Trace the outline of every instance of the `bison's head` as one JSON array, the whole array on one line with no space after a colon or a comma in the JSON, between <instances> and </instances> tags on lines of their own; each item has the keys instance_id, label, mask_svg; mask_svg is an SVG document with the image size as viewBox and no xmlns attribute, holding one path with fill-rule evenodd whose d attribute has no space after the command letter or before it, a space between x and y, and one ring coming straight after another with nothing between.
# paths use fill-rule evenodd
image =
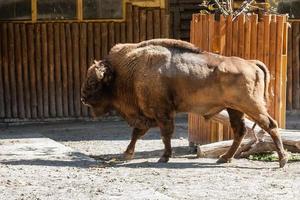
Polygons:
<instances>
[{"instance_id":1,"label":"bison's head","mask_svg":"<svg viewBox=\"0 0 300 200\"><path fill-rule=\"evenodd\" d=\"M112 92L112 83L114 75L113 71L111 67L108 62L103 60L104 61L94 61L93 65L88 69L86 79L83 84L81 90L81 102L85 105L90 106L95 116L99 116L104 114L110 111L111 107L111 99L110 99Z\"/></svg>"}]
</instances>

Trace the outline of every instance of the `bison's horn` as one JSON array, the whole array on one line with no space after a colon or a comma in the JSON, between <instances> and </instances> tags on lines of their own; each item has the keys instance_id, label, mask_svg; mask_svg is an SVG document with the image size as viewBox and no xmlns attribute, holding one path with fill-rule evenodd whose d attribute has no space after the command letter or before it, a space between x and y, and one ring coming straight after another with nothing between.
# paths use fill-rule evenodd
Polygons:
<instances>
[{"instance_id":1,"label":"bison's horn","mask_svg":"<svg viewBox=\"0 0 300 200\"><path fill-rule=\"evenodd\" d=\"M99 65L100 61L94 60L94 64Z\"/></svg>"}]
</instances>

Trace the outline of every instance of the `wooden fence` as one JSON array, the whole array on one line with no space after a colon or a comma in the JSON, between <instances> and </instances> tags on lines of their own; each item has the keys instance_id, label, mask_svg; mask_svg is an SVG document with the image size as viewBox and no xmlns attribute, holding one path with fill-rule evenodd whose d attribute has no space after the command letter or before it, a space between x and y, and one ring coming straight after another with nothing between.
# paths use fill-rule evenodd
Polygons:
<instances>
[{"instance_id":1,"label":"wooden fence","mask_svg":"<svg viewBox=\"0 0 300 200\"><path fill-rule=\"evenodd\" d=\"M216 20L214 15L208 15L194 14L191 26L191 42L204 50L219 53L228 56L237 56L248 59L257 59L263 61L269 68L271 75L270 88L269 86L271 96L269 106L269 112L277 121L280 127L285 127L286 95L286 89L287 37L287 27L286 16L265 15L262 19L258 19L257 15L248 16L240 15L237 19L233 21L231 16L225 18L221 15L220 19ZM232 137L231 129L228 123L222 124L215 120L205 121L201 116L194 114L189 114L189 141L201 144L228 139Z\"/></svg>"},{"instance_id":2,"label":"wooden fence","mask_svg":"<svg viewBox=\"0 0 300 200\"><path fill-rule=\"evenodd\" d=\"M23 120L54 118L73 118L88 117L89 113L87 107L83 106L80 101L80 88L85 76L87 69L91 64L94 59L100 59L107 54L110 48L115 44L121 42L137 42L148 39L168 37L168 16L165 12L165 9L155 8L143 8L132 5L128 3L126 6L126 20L123 22L97 22L67 23L69 22L54 23L50 22L46 23L0 23L0 121Z\"/></svg>"},{"instance_id":3,"label":"wooden fence","mask_svg":"<svg viewBox=\"0 0 300 200\"><path fill-rule=\"evenodd\" d=\"M292 20L288 22L291 24L291 28L289 29L288 36L288 62L287 75L288 79L287 84L287 110L300 111L300 20Z\"/></svg>"}]
</instances>

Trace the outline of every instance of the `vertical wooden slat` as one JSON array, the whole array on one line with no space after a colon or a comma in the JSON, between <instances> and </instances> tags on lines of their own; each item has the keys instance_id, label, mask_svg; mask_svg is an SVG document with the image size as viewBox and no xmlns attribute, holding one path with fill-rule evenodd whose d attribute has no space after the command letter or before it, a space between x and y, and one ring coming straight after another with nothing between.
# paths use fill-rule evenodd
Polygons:
<instances>
[{"instance_id":1,"label":"vertical wooden slat","mask_svg":"<svg viewBox=\"0 0 300 200\"><path fill-rule=\"evenodd\" d=\"M68 87L68 74L67 59L66 38L65 24L61 22L60 27L60 40L61 58L61 69L62 77L61 75L62 81L62 92L63 112L63 116L68 117L69 115L69 110Z\"/></svg>"},{"instance_id":2,"label":"vertical wooden slat","mask_svg":"<svg viewBox=\"0 0 300 200\"><path fill-rule=\"evenodd\" d=\"M159 37L163 38L167 38L169 36L168 34L169 30L168 21L167 23L168 17L167 19L168 15L166 15L165 9L161 9L160 11L161 23L161 36Z\"/></svg>"},{"instance_id":3,"label":"vertical wooden slat","mask_svg":"<svg viewBox=\"0 0 300 200\"><path fill-rule=\"evenodd\" d=\"M50 116L52 117L56 117L56 101L55 97L56 93L55 89L55 85L54 66L54 40L53 23L49 23L47 24L48 40L48 62L49 70L48 69L49 76L48 74L49 80L48 82L49 86L49 104Z\"/></svg>"},{"instance_id":4,"label":"vertical wooden slat","mask_svg":"<svg viewBox=\"0 0 300 200\"><path fill-rule=\"evenodd\" d=\"M140 12L140 36L139 35L140 41L142 41L146 40L146 17L147 19L146 15L146 11L143 9L141 9Z\"/></svg>"},{"instance_id":5,"label":"vertical wooden slat","mask_svg":"<svg viewBox=\"0 0 300 200\"><path fill-rule=\"evenodd\" d=\"M125 23L121 23L121 43L125 43L126 41L126 24Z\"/></svg>"},{"instance_id":6,"label":"vertical wooden slat","mask_svg":"<svg viewBox=\"0 0 300 200\"><path fill-rule=\"evenodd\" d=\"M24 96L23 79L22 60L22 46L21 41L20 26L19 24L15 24L14 28L15 42L15 51L16 65L17 71L16 69L17 79L16 78L17 83L18 109L18 118L25 118ZM2 80L0 80L0 91L1 89L0 94L0 109L1 109L5 110L2 107L1 99L2 99L1 93L3 93L2 85L1 86ZM2 68L2 65L0 61L0 68ZM2 115L1 110L0 112L0 118ZM0 70L0 74L2 74L1 72ZM1 77L0 77L1 79L3 78ZM1 44L0 47L1 49ZM1 51L0 54L1 56ZM1 39L1 35L0 37Z\"/></svg>"},{"instance_id":7,"label":"vertical wooden slat","mask_svg":"<svg viewBox=\"0 0 300 200\"><path fill-rule=\"evenodd\" d=\"M258 35L257 50L257 59L263 62L264 58L263 53L264 53L263 49L264 49L264 23L265 22L261 21L259 22L258 23L258 31L257 29L258 34L256 35Z\"/></svg>"},{"instance_id":8,"label":"vertical wooden slat","mask_svg":"<svg viewBox=\"0 0 300 200\"><path fill-rule=\"evenodd\" d=\"M271 21L270 28L270 32L273 34L270 34L270 40L269 47L270 51L269 56L269 65L268 67L270 72L271 78L269 88L269 94L271 94L269 102L269 112L272 117L275 117L274 112L274 107L275 85L275 75L276 57L276 53L275 55L276 49L276 20L275 16L272 16Z\"/></svg>"},{"instance_id":9,"label":"vertical wooden slat","mask_svg":"<svg viewBox=\"0 0 300 200\"><path fill-rule=\"evenodd\" d=\"M69 112L69 116L74 116L75 112L74 101L74 77L73 58L73 51L72 44L74 40L73 40L71 32L71 26L70 24L66 24L66 44L67 52L66 50L67 56L67 62L68 80L68 101L69 109L68 107Z\"/></svg>"},{"instance_id":10,"label":"vertical wooden slat","mask_svg":"<svg viewBox=\"0 0 300 200\"><path fill-rule=\"evenodd\" d=\"M257 51L257 32L258 20L258 16L256 15L252 15L250 16L251 24L251 45L250 50L251 48L250 57L252 59L256 59Z\"/></svg>"},{"instance_id":11,"label":"vertical wooden slat","mask_svg":"<svg viewBox=\"0 0 300 200\"><path fill-rule=\"evenodd\" d=\"M153 39L153 11L151 10L147 10L147 23L146 21L147 27L147 32L146 30L147 36L147 40L152 39Z\"/></svg>"},{"instance_id":12,"label":"vertical wooden slat","mask_svg":"<svg viewBox=\"0 0 300 200\"><path fill-rule=\"evenodd\" d=\"M16 77L15 57L15 53L14 30L13 25L14 24L10 23L8 25L8 46L9 44L8 53L8 59L9 69L10 87L11 94L12 112L12 117L17 118L18 116L17 94Z\"/></svg>"},{"instance_id":13,"label":"vertical wooden slat","mask_svg":"<svg viewBox=\"0 0 300 200\"><path fill-rule=\"evenodd\" d=\"M219 36L220 34L220 42L219 47L221 56L222 55L226 55L226 42L227 38L226 31L226 23L225 19L226 20L224 16L222 14L220 17Z\"/></svg>"},{"instance_id":14,"label":"vertical wooden slat","mask_svg":"<svg viewBox=\"0 0 300 200\"><path fill-rule=\"evenodd\" d=\"M48 70L48 45L47 30L47 26L44 22L41 26L41 32L42 58L42 79L43 85L42 83L43 91L43 115L45 118L49 118L49 94L48 75L49 77Z\"/></svg>"},{"instance_id":15,"label":"vertical wooden slat","mask_svg":"<svg viewBox=\"0 0 300 200\"><path fill-rule=\"evenodd\" d=\"M251 49L251 23L250 18L246 18L245 21L245 29L244 46L244 58L246 59L250 59Z\"/></svg>"},{"instance_id":16,"label":"vertical wooden slat","mask_svg":"<svg viewBox=\"0 0 300 200\"><path fill-rule=\"evenodd\" d=\"M80 55L79 59L80 65L79 64L80 72L80 84L79 89L81 86L85 78L87 66L86 62L87 56L87 28L86 23L80 23L80 39L79 43ZM80 107L81 105L82 116L87 116L88 114L87 107L81 104L80 100L79 98ZM77 92L80 94L80 91Z\"/></svg>"},{"instance_id":17,"label":"vertical wooden slat","mask_svg":"<svg viewBox=\"0 0 300 200\"><path fill-rule=\"evenodd\" d=\"M108 32L107 23L101 23L101 48L102 46L101 51L102 58L103 58L107 55L108 51Z\"/></svg>"},{"instance_id":18,"label":"vertical wooden slat","mask_svg":"<svg viewBox=\"0 0 300 200\"><path fill-rule=\"evenodd\" d=\"M126 3L126 25L127 35L126 33L127 37L127 42L131 43L132 41L133 43L133 29L132 14L132 5L130 3Z\"/></svg>"},{"instance_id":19,"label":"vertical wooden slat","mask_svg":"<svg viewBox=\"0 0 300 200\"><path fill-rule=\"evenodd\" d=\"M232 39L233 41L232 34L232 16L228 16L226 19L226 54L224 55L229 56L233 55L232 54Z\"/></svg>"},{"instance_id":20,"label":"vertical wooden slat","mask_svg":"<svg viewBox=\"0 0 300 200\"><path fill-rule=\"evenodd\" d=\"M100 60L101 56L101 33L100 31L101 27L100 23L95 23L94 26L94 51L95 49L94 54L94 56L96 60Z\"/></svg>"},{"instance_id":21,"label":"vertical wooden slat","mask_svg":"<svg viewBox=\"0 0 300 200\"><path fill-rule=\"evenodd\" d=\"M117 44L121 42L121 36L120 27L120 23L115 23L115 44Z\"/></svg>"},{"instance_id":22,"label":"vertical wooden slat","mask_svg":"<svg viewBox=\"0 0 300 200\"><path fill-rule=\"evenodd\" d=\"M284 17L282 16L277 16L276 18L277 22L277 26L276 49L276 63L275 87L276 94L275 92L275 118L277 121L279 125L279 127L282 127L281 120L281 107L283 106L282 103L285 99L281 99L283 95L282 86L282 82L281 75L283 71L282 64L283 39Z\"/></svg>"},{"instance_id":23,"label":"vertical wooden slat","mask_svg":"<svg viewBox=\"0 0 300 200\"><path fill-rule=\"evenodd\" d=\"M75 115L76 117L80 117L81 116L81 112L80 93L80 74L79 55L79 24L77 23L73 23L71 27L72 29L72 33L71 31L72 36L72 40L73 58L73 63L74 81L74 99Z\"/></svg>"},{"instance_id":24,"label":"vertical wooden slat","mask_svg":"<svg viewBox=\"0 0 300 200\"><path fill-rule=\"evenodd\" d=\"M245 31L244 33L245 29L245 16L246 15L243 14L239 15L237 21L238 19L238 49L237 56L242 57L240 58L244 58L244 52L245 46L244 48L245 42Z\"/></svg>"},{"instance_id":25,"label":"vertical wooden slat","mask_svg":"<svg viewBox=\"0 0 300 200\"><path fill-rule=\"evenodd\" d=\"M203 50L208 51L209 49L209 33L207 29L208 28L203 28L202 31L203 38L202 40L202 44L203 46L202 45ZM209 27L208 18L210 17L207 15L203 15L202 18L203 22L202 23L203 27Z\"/></svg>"},{"instance_id":26,"label":"vertical wooden slat","mask_svg":"<svg viewBox=\"0 0 300 200\"><path fill-rule=\"evenodd\" d=\"M29 75L28 58L27 37L26 24L21 24L21 34L22 52L22 58L23 76L24 85L25 103L24 101L25 106L25 110L26 118L30 119L31 117L31 101L30 90Z\"/></svg>"},{"instance_id":27,"label":"vertical wooden slat","mask_svg":"<svg viewBox=\"0 0 300 200\"><path fill-rule=\"evenodd\" d=\"M135 6L133 8L133 31L134 29L133 34L133 42L137 43L138 42L140 41L139 36L140 32L139 17L139 7Z\"/></svg>"},{"instance_id":28,"label":"vertical wooden slat","mask_svg":"<svg viewBox=\"0 0 300 200\"><path fill-rule=\"evenodd\" d=\"M298 56L299 50L299 42L297 42L297 36L298 38L300 33L300 29L299 25L295 25L294 27L293 25L292 34L293 41L292 50L293 48L292 54L293 72L292 80L293 82L293 89L292 91L293 95L292 104L294 109L300 109L300 93L299 82L300 66L298 65L299 61L299 54ZM297 51L298 49L298 53Z\"/></svg>"},{"instance_id":29,"label":"vertical wooden slat","mask_svg":"<svg viewBox=\"0 0 300 200\"><path fill-rule=\"evenodd\" d=\"M94 34L93 25L92 23L88 23L87 38L88 42L87 40L87 62L86 67L88 70L88 67L92 65L95 55L94 57L94 43L93 45L94 38ZM85 74L84 75L85 77Z\"/></svg>"},{"instance_id":30,"label":"vertical wooden slat","mask_svg":"<svg viewBox=\"0 0 300 200\"><path fill-rule=\"evenodd\" d=\"M109 46L108 44L109 49L107 50L109 50L114 46L115 42L115 37L114 26L114 22L110 22L109 25L109 35L108 42Z\"/></svg>"},{"instance_id":31,"label":"vertical wooden slat","mask_svg":"<svg viewBox=\"0 0 300 200\"><path fill-rule=\"evenodd\" d=\"M2 51L2 24L0 24L0 39L1 37L0 42L0 118L4 118L5 116L5 108L4 85L4 69L2 59L2 54L3 56Z\"/></svg>"},{"instance_id":32,"label":"vertical wooden slat","mask_svg":"<svg viewBox=\"0 0 300 200\"><path fill-rule=\"evenodd\" d=\"M38 118L42 118L44 117L43 110L43 97L42 78L42 59L41 55L42 51L41 46L41 26L40 24L36 24L35 27L35 47L36 51L35 52L36 72L37 98L37 106Z\"/></svg>"},{"instance_id":33,"label":"vertical wooden slat","mask_svg":"<svg viewBox=\"0 0 300 200\"><path fill-rule=\"evenodd\" d=\"M292 59L293 51L292 47L293 43L292 32L292 28L294 27L295 23L291 23L291 28L289 28L288 33L288 50L287 55L288 53L287 71L287 107L288 110L292 110L293 106L292 107L293 91L292 89L293 85L293 69L292 71L293 66Z\"/></svg>"},{"instance_id":34,"label":"vertical wooden slat","mask_svg":"<svg viewBox=\"0 0 300 200\"><path fill-rule=\"evenodd\" d=\"M55 65L54 69L55 77L55 85L56 97L55 95L56 103L56 116L58 117L62 117L63 115L62 95L62 85L61 80L62 82L61 75L61 62L60 35L60 28L58 23L54 23L54 47L55 53L54 51L55 59Z\"/></svg>"},{"instance_id":35,"label":"vertical wooden slat","mask_svg":"<svg viewBox=\"0 0 300 200\"><path fill-rule=\"evenodd\" d=\"M37 98L36 79L35 58L34 36L34 25L32 24L28 24L27 28L28 38L28 55L29 65L30 79L30 83L31 101L31 110L32 118L37 118Z\"/></svg>"},{"instance_id":36,"label":"vertical wooden slat","mask_svg":"<svg viewBox=\"0 0 300 200\"><path fill-rule=\"evenodd\" d=\"M266 65L267 66L269 66L269 44L270 40L269 42L270 34L270 25L271 17L270 15L266 15L263 17L264 25L264 53L263 52L264 56L263 61Z\"/></svg>"},{"instance_id":37,"label":"vertical wooden slat","mask_svg":"<svg viewBox=\"0 0 300 200\"><path fill-rule=\"evenodd\" d=\"M154 21L153 19L154 27L154 38L160 38L161 34L161 29L160 31L161 26L160 17L160 9L156 9L153 12L154 17L153 15L153 17Z\"/></svg>"},{"instance_id":38,"label":"vertical wooden slat","mask_svg":"<svg viewBox=\"0 0 300 200\"><path fill-rule=\"evenodd\" d=\"M232 56L238 56L238 55L239 49L238 51L239 45L238 46L239 36L239 31L238 27L239 21L238 19L235 19L232 24Z\"/></svg>"}]
</instances>

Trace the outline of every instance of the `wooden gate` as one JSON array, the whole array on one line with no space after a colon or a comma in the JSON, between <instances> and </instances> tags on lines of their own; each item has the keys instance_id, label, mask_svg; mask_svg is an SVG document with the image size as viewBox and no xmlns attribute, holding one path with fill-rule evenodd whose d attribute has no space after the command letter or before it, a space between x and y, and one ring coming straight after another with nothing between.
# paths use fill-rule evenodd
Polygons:
<instances>
[{"instance_id":1,"label":"wooden gate","mask_svg":"<svg viewBox=\"0 0 300 200\"><path fill-rule=\"evenodd\" d=\"M257 59L265 63L268 67L271 74L271 78L269 90L270 95L269 112L277 121L280 127L285 128L286 97L287 51L287 22L286 16L278 15L266 15L259 19L257 15L246 16L241 14L236 20L232 21L232 16L226 17L220 16L220 19L216 19L214 15L210 15L194 14L191 24L191 33L190 37L192 43L204 50L213 52L228 56L237 56L248 59ZM201 144L230 139L232 136L230 125L221 123L216 118L206 122L201 116L194 114L189 114L189 141L196 143Z\"/></svg>"}]
</instances>

